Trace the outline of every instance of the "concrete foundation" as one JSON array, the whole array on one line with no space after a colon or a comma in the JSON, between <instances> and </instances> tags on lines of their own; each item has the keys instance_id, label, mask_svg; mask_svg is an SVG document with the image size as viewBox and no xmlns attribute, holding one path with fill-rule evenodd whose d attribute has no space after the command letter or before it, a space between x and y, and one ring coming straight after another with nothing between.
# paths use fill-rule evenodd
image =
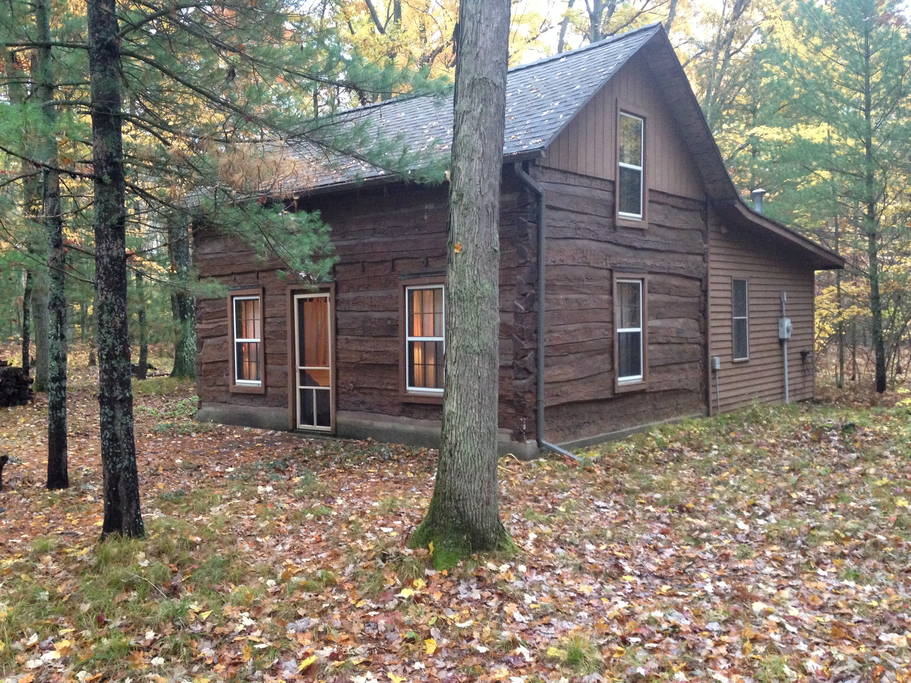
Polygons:
<instances>
[{"instance_id":1,"label":"concrete foundation","mask_svg":"<svg viewBox=\"0 0 911 683\"><path fill-rule=\"evenodd\" d=\"M336 430L334 436L341 438L360 439L372 439L382 442L401 443L419 447L438 448L440 443L440 425L438 421L424 420L350 411L337 411L336 416ZM202 421L284 431L288 431L288 413L286 409L271 407L259 407L206 403L201 406L197 413L197 420ZM535 441L520 442L511 439L508 431L501 431L498 436L498 451L501 456L511 454L522 460L527 460L539 457L540 453ZM308 432L301 430L301 435L328 436L322 432Z\"/></svg>"}]
</instances>

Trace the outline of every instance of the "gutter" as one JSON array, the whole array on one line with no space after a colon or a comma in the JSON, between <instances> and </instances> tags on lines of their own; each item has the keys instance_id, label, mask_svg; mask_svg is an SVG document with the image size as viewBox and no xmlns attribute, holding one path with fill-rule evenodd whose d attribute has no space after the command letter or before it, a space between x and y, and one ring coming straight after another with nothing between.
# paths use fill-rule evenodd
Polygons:
<instances>
[{"instance_id":1,"label":"gutter","mask_svg":"<svg viewBox=\"0 0 911 683\"><path fill-rule=\"evenodd\" d=\"M548 442L544 439L545 412L544 389L545 355L545 253L545 195L542 187L528 172L522 163L516 161L514 168L516 174L525 187L537 196L537 223L536 230L537 252L537 288L536 335L536 415L535 424L536 440L539 448L547 448L577 463L581 463L582 459L562 447Z\"/></svg>"}]
</instances>

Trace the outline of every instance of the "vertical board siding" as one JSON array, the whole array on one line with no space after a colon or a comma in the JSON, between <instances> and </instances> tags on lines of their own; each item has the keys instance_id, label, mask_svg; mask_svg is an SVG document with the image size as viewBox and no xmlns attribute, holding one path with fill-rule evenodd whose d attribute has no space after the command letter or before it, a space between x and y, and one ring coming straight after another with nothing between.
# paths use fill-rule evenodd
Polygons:
<instances>
[{"instance_id":1,"label":"vertical board siding","mask_svg":"<svg viewBox=\"0 0 911 683\"><path fill-rule=\"evenodd\" d=\"M422 419L440 419L440 405L404 401L399 359L404 339L400 321L402 287L415 277L445 274L448 216L446 187L422 188L411 185L324 196L310 200L305 210L320 210L323 220L332 227L332 238L339 260L334 270L336 345L336 409ZM229 287L264 287L266 378L266 393L261 396L231 394L228 389L228 356L230 345L224 299L201 299L198 310L199 386L200 403L258 407L288 407L288 336L288 288L296 281L278 276L281 263L260 261L250 248L235 240L211 233L196 235L196 262L202 277L213 277ZM501 241L500 426L522 440L534 436L535 262L535 210L534 201L511 174L504 175L500 222Z\"/></svg>"},{"instance_id":2,"label":"vertical board siding","mask_svg":"<svg viewBox=\"0 0 911 683\"><path fill-rule=\"evenodd\" d=\"M703 203L654 191L650 191L647 229L616 226L613 211L613 182L550 168L535 169L546 195L546 344L545 399L547 411L546 438L558 442L616 431L673 417L705 412L706 326L705 288L707 284L706 231ZM648 277L647 382L644 391L616 393L613 353L613 305L612 278L614 271Z\"/></svg>"},{"instance_id":3,"label":"vertical board siding","mask_svg":"<svg viewBox=\"0 0 911 683\"><path fill-rule=\"evenodd\" d=\"M728 411L756 402L782 402L784 395L783 350L778 339L778 320L780 316L780 293L787 290L788 297L787 312L794 325L788 353L791 401L811 399L816 391L813 355L815 278L812 268L794 257L793 253L740 230L724 230L720 221L713 215L710 221L709 271L710 275L711 355L721 357L721 369L712 380L717 381L721 412ZM732 336L732 279L746 279L748 283L749 337L749 361L733 361ZM801 351L811 352L804 363ZM716 395L713 383L712 401L715 408Z\"/></svg>"},{"instance_id":4,"label":"vertical board siding","mask_svg":"<svg viewBox=\"0 0 911 683\"><path fill-rule=\"evenodd\" d=\"M643 57L636 57L623 67L576 117L557 138L548 150L545 164L550 167L608 180L615 180L616 166L616 118L618 105L646 118L646 175L649 188L670 194L701 200L705 193L699 172L693 162L676 121L657 89L649 68Z\"/></svg>"}]
</instances>

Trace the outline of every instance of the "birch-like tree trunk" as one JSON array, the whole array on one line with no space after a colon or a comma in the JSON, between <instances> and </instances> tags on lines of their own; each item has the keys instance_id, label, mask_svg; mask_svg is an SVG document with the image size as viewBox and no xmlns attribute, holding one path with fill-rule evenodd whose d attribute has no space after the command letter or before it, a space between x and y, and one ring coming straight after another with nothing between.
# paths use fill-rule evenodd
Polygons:
<instances>
[{"instance_id":1,"label":"birch-like tree trunk","mask_svg":"<svg viewBox=\"0 0 911 683\"><path fill-rule=\"evenodd\" d=\"M445 387L442 422L441 449L433 497L427 515L410 540L414 546L432 546L436 567L449 567L469 553L507 547L511 542L500 520L497 472L499 292L499 243L498 226L504 126L510 0L463 0L460 6L460 23L455 85L446 302Z\"/></svg>"},{"instance_id":2,"label":"birch-like tree trunk","mask_svg":"<svg viewBox=\"0 0 911 683\"><path fill-rule=\"evenodd\" d=\"M192 378L196 376L195 366L196 362L195 301L189 289L191 271L191 260L189 230L189 223L184 219L175 216L168 224L168 243L172 274L177 278L177 288L172 295L172 312L176 329L176 335L174 349L174 361L171 373L171 377Z\"/></svg>"},{"instance_id":3,"label":"birch-like tree trunk","mask_svg":"<svg viewBox=\"0 0 911 683\"><path fill-rule=\"evenodd\" d=\"M94 182L94 220L96 283L96 315L99 374L100 432L104 487L104 515L102 535L142 536L145 532L140 510L139 487L134 438L127 310L127 277L125 243L125 183L123 157L121 107L122 102L120 41L114 0L87 0Z\"/></svg>"},{"instance_id":4,"label":"birch-like tree trunk","mask_svg":"<svg viewBox=\"0 0 911 683\"><path fill-rule=\"evenodd\" d=\"M56 112L51 46L50 19L50 0L35 0L34 5L36 33L39 45L35 61L36 92L42 111L42 127L40 135L40 159L44 166L42 170L42 219L47 239L48 291L47 314L48 318L47 349L48 438L47 489L68 488L67 399L67 305L65 291L66 268L60 196L60 179L57 171Z\"/></svg>"}]
</instances>

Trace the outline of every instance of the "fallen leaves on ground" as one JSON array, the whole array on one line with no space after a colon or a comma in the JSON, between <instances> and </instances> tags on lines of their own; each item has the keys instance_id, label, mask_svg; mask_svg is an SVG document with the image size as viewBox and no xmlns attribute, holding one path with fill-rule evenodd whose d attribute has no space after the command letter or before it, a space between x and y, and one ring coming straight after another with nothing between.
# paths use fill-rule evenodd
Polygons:
<instances>
[{"instance_id":1,"label":"fallen leaves on ground","mask_svg":"<svg viewBox=\"0 0 911 683\"><path fill-rule=\"evenodd\" d=\"M806 405L772 409L758 407L718 419L685 422L590 451L584 468L553 460L501 460L502 516L520 550L514 554L473 558L448 573L432 571L427 550L408 550L406 540L428 504L437 453L363 441L309 440L293 434L193 423L192 386L158 378L137 384L137 435L147 539L99 543L101 496L95 398L89 373L74 381L70 405L70 490L44 491L44 403L0 411L0 449L13 456L0 501L0 676L16 680L339 680L395 682L425 680L675 680L680 681L909 680L909 536L911 532L908 406Z\"/></svg>"}]
</instances>

